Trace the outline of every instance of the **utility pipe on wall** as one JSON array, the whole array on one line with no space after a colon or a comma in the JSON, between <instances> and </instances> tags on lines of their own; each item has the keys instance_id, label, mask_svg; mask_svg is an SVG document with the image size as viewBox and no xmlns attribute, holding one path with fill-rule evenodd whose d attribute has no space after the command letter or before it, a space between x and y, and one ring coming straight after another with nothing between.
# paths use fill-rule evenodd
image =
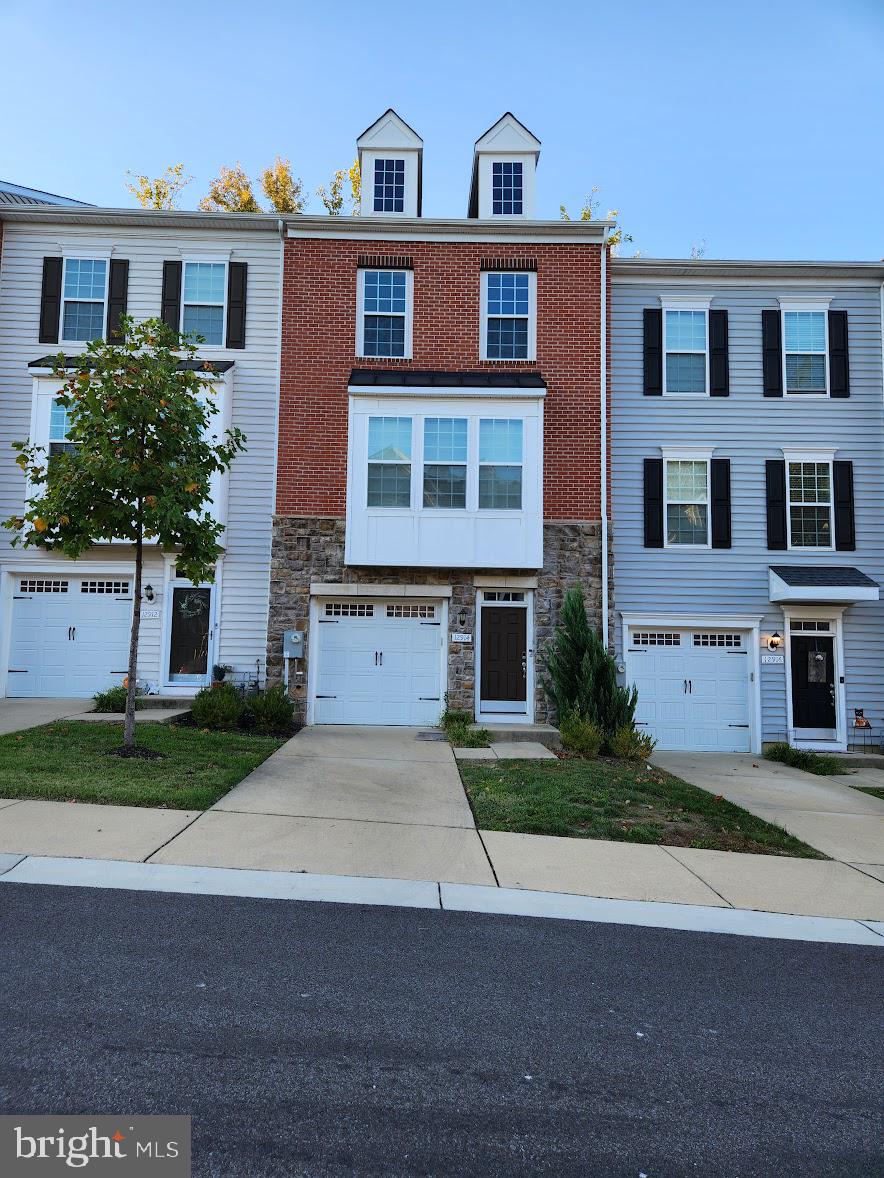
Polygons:
<instances>
[{"instance_id":1,"label":"utility pipe on wall","mask_svg":"<svg viewBox=\"0 0 884 1178\"><path fill-rule=\"evenodd\" d=\"M601 310L600 351L600 426L601 430L600 449L601 488L601 617L603 646L607 649L609 642L608 596L609 590L608 531L609 526L608 517L607 475L608 459L607 358L607 266L608 228L606 225L603 238L600 269L601 279L600 306Z\"/></svg>"}]
</instances>

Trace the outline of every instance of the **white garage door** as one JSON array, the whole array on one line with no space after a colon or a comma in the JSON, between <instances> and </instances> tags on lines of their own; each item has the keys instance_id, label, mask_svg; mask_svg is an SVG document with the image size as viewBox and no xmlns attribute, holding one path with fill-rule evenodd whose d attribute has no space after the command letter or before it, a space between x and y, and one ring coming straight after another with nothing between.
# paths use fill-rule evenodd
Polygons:
<instances>
[{"instance_id":1,"label":"white garage door","mask_svg":"<svg viewBox=\"0 0 884 1178\"><path fill-rule=\"evenodd\" d=\"M750 752L749 671L749 633L701 630L635 630L630 633L627 649L627 678L638 687L637 724L652 735L660 749L672 750Z\"/></svg>"},{"instance_id":2,"label":"white garage door","mask_svg":"<svg viewBox=\"0 0 884 1178\"><path fill-rule=\"evenodd\" d=\"M440 683L442 649L441 603L399 601L331 601L318 603L318 642L314 717L315 723L383 725L423 725L437 722L443 707Z\"/></svg>"},{"instance_id":3,"label":"white garage door","mask_svg":"<svg viewBox=\"0 0 884 1178\"><path fill-rule=\"evenodd\" d=\"M132 581L126 578L32 575L15 577L13 597L11 640L7 692L10 696L45 697L90 697L97 691L121 684L126 674L132 610Z\"/></svg>"}]
</instances>

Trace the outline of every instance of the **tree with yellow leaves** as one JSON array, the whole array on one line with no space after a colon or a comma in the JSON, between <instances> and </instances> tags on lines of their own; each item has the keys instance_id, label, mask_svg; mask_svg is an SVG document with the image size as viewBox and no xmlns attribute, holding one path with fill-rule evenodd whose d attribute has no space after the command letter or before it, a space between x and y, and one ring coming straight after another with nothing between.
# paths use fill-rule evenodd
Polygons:
<instances>
[{"instance_id":1,"label":"tree with yellow leaves","mask_svg":"<svg viewBox=\"0 0 884 1178\"><path fill-rule=\"evenodd\" d=\"M340 169L335 172L327 188L321 184L317 189L317 193L330 216L342 215L344 211L345 197L345 187L349 183L350 193L350 215L359 215L361 196L361 176L358 158L349 169Z\"/></svg>"},{"instance_id":2,"label":"tree with yellow leaves","mask_svg":"<svg viewBox=\"0 0 884 1178\"><path fill-rule=\"evenodd\" d=\"M133 194L143 208L165 210L177 208L177 195L192 181L193 177L185 174L185 164L179 163L167 167L162 177L152 178L144 175L127 172L133 182L126 184L127 189Z\"/></svg>"},{"instance_id":3,"label":"tree with yellow leaves","mask_svg":"<svg viewBox=\"0 0 884 1178\"><path fill-rule=\"evenodd\" d=\"M290 161L277 156L273 165L265 169L261 174L261 186L264 194L270 203L274 211L284 214L299 214L303 212L304 202L302 180L293 178Z\"/></svg>"},{"instance_id":4,"label":"tree with yellow leaves","mask_svg":"<svg viewBox=\"0 0 884 1178\"><path fill-rule=\"evenodd\" d=\"M252 182L239 163L232 168L222 165L218 177L211 181L208 195L200 200L199 208L204 211L261 212L262 210L255 197L252 187Z\"/></svg>"},{"instance_id":5,"label":"tree with yellow leaves","mask_svg":"<svg viewBox=\"0 0 884 1178\"><path fill-rule=\"evenodd\" d=\"M599 201L596 195L600 190L598 186L593 186L589 194L585 197L579 220L586 221L596 219L599 205ZM619 251L619 247L624 243L631 243L633 239L632 235L625 233L620 225L608 236L608 243L612 248L612 252L616 255ZM572 220L565 205L560 205L560 219L567 221ZM618 216L618 210L614 209L608 211L606 219L613 220Z\"/></svg>"}]
</instances>

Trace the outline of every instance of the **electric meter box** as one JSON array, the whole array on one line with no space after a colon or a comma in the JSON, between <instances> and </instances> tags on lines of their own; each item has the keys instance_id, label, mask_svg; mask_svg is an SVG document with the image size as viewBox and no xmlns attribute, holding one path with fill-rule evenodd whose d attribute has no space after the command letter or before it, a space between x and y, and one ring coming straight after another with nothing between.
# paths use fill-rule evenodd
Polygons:
<instances>
[{"instance_id":1,"label":"electric meter box","mask_svg":"<svg viewBox=\"0 0 884 1178\"><path fill-rule=\"evenodd\" d=\"M283 656L286 658L295 658L299 659L304 657L305 635L303 631L297 630L284 631L283 638Z\"/></svg>"}]
</instances>

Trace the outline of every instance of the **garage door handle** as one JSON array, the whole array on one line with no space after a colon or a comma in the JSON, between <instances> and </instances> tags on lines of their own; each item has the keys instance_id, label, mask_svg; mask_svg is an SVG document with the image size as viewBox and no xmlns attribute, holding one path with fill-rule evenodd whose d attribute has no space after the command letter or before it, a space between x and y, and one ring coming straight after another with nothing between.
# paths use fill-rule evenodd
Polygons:
<instances>
[{"instance_id":1,"label":"garage door handle","mask_svg":"<svg viewBox=\"0 0 884 1178\"><path fill-rule=\"evenodd\" d=\"M383 652L381 651L379 656L380 660L380 664L382 667L383 663Z\"/></svg>"},{"instance_id":2,"label":"garage door handle","mask_svg":"<svg viewBox=\"0 0 884 1178\"><path fill-rule=\"evenodd\" d=\"M683 679L684 689L684 693L687 693L688 689L688 682L686 678L684 681Z\"/></svg>"},{"instance_id":3,"label":"garage door handle","mask_svg":"<svg viewBox=\"0 0 884 1178\"><path fill-rule=\"evenodd\" d=\"M72 636L73 640L76 640L76 626L72 627Z\"/></svg>"},{"instance_id":4,"label":"garage door handle","mask_svg":"<svg viewBox=\"0 0 884 1178\"><path fill-rule=\"evenodd\" d=\"M72 627L69 626L68 631L68 640L71 641L71 633Z\"/></svg>"}]
</instances>

